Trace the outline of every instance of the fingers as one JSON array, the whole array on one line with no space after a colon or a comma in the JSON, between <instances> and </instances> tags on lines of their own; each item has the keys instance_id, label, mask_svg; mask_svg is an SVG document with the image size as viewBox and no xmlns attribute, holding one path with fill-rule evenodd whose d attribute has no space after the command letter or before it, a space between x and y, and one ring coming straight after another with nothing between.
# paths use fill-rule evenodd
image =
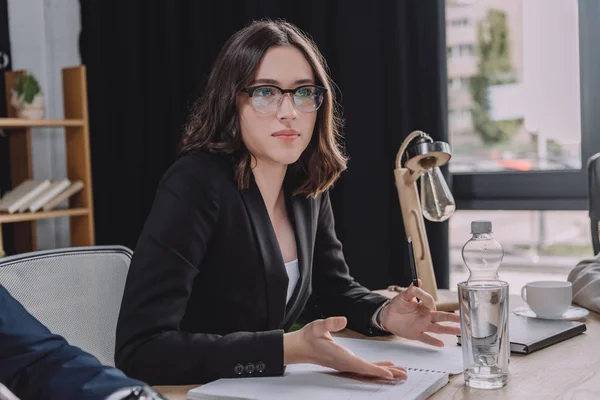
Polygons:
<instances>
[{"instance_id":1,"label":"fingers","mask_svg":"<svg viewBox=\"0 0 600 400\"><path fill-rule=\"evenodd\" d=\"M452 326L436 324L431 324L427 331L433 333L444 334L459 335L461 332L460 328L456 326Z\"/></svg>"},{"instance_id":2,"label":"fingers","mask_svg":"<svg viewBox=\"0 0 600 400\"><path fill-rule=\"evenodd\" d=\"M313 332L317 335L321 336L329 332L336 332L341 330L345 328L348 320L344 317L331 317L326 319L315 320L312 324L313 324Z\"/></svg>"},{"instance_id":3,"label":"fingers","mask_svg":"<svg viewBox=\"0 0 600 400\"><path fill-rule=\"evenodd\" d=\"M422 333L418 335L416 339L426 344L427 344L438 347L442 347L445 345L442 341L424 333Z\"/></svg>"},{"instance_id":4,"label":"fingers","mask_svg":"<svg viewBox=\"0 0 600 400\"><path fill-rule=\"evenodd\" d=\"M342 330L346 327L347 321L348 320L344 317L331 317L324 320L325 324L325 326L328 331L335 332Z\"/></svg>"},{"instance_id":5,"label":"fingers","mask_svg":"<svg viewBox=\"0 0 600 400\"><path fill-rule=\"evenodd\" d=\"M373 364L380 366L386 367L390 367L396 369L398 369L406 371L406 368L402 366L398 366L393 363L394 362L388 361L381 361L379 362L374 362Z\"/></svg>"},{"instance_id":6,"label":"fingers","mask_svg":"<svg viewBox=\"0 0 600 400\"><path fill-rule=\"evenodd\" d=\"M422 289L411 284L408 289L404 292L403 297L406 301L410 301L416 297L420 299L423 304L429 309L435 311L436 309L435 302L433 298L430 294L426 292Z\"/></svg>"},{"instance_id":7,"label":"fingers","mask_svg":"<svg viewBox=\"0 0 600 400\"><path fill-rule=\"evenodd\" d=\"M392 374L392 378L385 378L377 376L367 375L359 373L346 371L345 373L348 373L356 376L359 381L366 382L377 382L381 383L383 381L387 381L391 382L396 381L403 381L407 379L408 375L406 371L402 370L395 369L395 367L385 367L389 369Z\"/></svg>"},{"instance_id":8,"label":"fingers","mask_svg":"<svg viewBox=\"0 0 600 400\"><path fill-rule=\"evenodd\" d=\"M392 374L394 379L402 380L406 380L408 376L407 372L404 368L400 367L387 367Z\"/></svg>"},{"instance_id":9,"label":"fingers","mask_svg":"<svg viewBox=\"0 0 600 400\"><path fill-rule=\"evenodd\" d=\"M383 361L385 362L376 362L373 364L387 368L393 375L393 378L396 379L403 380L407 379L408 374L406 368L401 366L396 366L393 362L387 361Z\"/></svg>"},{"instance_id":10,"label":"fingers","mask_svg":"<svg viewBox=\"0 0 600 400\"><path fill-rule=\"evenodd\" d=\"M388 379L394 378L394 373L390 369L390 367L385 367L374 364L353 355L349 355L347 360L348 361L344 363L346 367L339 368L335 368L341 371L353 372L361 374L366 375ZM344 362L345 360L339 360Z\"/></svg>"},{"instance_id":11,"label":"fingers","mask_svg":"<svg viewBox=\"0 0 600 400\"><path fill-rule=\"evenodd\" d=\"M432 312L431 315L431 321L434 322L452 322L459 323L460 321L460 316L457 314L450 313L444 312Z\"/></svg>"},{"instance_id":12,"label":"fingers","mask_svg":"<svg viewBox=\"0 0 600 400\"><path fill-rule=\"evenodd\" d=\"M373 364L380 366L388 367L390 366L394 366L394 363L390 361L381 361L379 362L374 362Z\"/></svg>"}]
</instances>

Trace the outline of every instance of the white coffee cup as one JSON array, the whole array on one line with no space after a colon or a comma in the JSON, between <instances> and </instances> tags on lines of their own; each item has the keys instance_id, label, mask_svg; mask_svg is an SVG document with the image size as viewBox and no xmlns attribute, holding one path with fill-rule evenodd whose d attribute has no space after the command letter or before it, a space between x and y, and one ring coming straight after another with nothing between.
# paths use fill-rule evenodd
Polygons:
<instances>
[{"instance_id":1,"label":"white coffee cup","mask_svg":"<svg viewBox=\"0 0 600 400\"><path fill-rule=\"evenodd\" d=\"M536 316L543 318L559 318L568 310L572 300L572 286L571 282L563 281L537 281L528 283L521 289L521 297L529 306L531 310L535 312Z\"/></svg>"}]
</instances>

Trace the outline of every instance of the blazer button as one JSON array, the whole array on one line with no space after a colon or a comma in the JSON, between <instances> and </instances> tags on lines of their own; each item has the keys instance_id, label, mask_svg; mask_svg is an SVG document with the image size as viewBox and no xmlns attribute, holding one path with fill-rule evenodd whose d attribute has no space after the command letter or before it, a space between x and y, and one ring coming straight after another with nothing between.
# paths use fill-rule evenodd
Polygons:
<instances>
[{"instance_id":1,"label":"blazer button","mask_svg":"<svg viewBox=\"0 0 600 400\"><path fill-rule=\"evenodd\" d=\"M234 372L238 375L242 375L244 371L244 368L242 364L236 364L234 368Z\"/></svg>"},{"instance_id":2,"label":"blazer button","mask_svg":"<svg viewBox=\"0 0 600 400\"><path fill-rule=\"evenodd\" d=\"M261 361L262 362L258 362L256 366L256 370L260 373L265 372L263 371L267 368L266 367L265 363Z\"/></svg>"},{"instance_id":3,"label":"blazer button","mask_svg":"<svg viewBox=\"0 0 600 400\"><path fill-rule=\"evenodd\" d=\"M250 363L248 363L245 368L246 372L246 373L251 374L253 373L255 368L254 364Z\"/></svg>"}]
</instances>

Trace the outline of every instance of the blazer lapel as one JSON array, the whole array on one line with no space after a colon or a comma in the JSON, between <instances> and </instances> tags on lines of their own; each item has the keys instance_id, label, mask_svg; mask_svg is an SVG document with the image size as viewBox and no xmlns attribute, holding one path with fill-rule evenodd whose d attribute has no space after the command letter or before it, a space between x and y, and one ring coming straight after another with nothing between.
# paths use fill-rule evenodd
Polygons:
<instances>
[{"instance_id":1,"label":"blazer lapel","mask_svg":"<svg viewBox=\"0 0 600 400\"><path fill-rule=\"evenodd\" d=\"M241 191L242 197L245 203L247 211L251 221L264 266L267 290L268 318L268 324L269 330L276 329L282 325L285 311L288 281L288 278L278 242L267 210L261 194L252 174L249 189Z\"/></svg>"},{"instance_id":2,"label":"blazer lapel","mask_svg":"<svg viewBox=\"0 0 600 400\"><path fill-rule=\"evenodd\" d=\"M287 324L292 316L296 314L299 307L303 308L306 300L303 295L306 291L310 283L311 277L311 269L313 249L312 230L313 217L312 208L312 202L303 195L292 196L293 187L289 185L284 186L288 208L288 213L294 228L297 250L300 279L292 296L286 307L285 317L282 326Z\"/></svg>"}]
</instances>

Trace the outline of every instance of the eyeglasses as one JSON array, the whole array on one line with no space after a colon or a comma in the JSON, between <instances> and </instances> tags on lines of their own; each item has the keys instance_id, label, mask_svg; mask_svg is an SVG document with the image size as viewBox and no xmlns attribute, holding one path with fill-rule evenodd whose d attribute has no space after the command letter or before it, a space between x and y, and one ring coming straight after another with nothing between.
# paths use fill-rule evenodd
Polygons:
<instances>
[{"instance_id":1,"label":"eyeglasses","mask_svg":"<svg viewBox=\"0 0 600 400\"><path fill-rule=\"evenodd\" d=\"M252 104L255 110L264 114L269 114L277 111L286 93L292 93L293 103L297 110L308 113L316 111L322 104L327 89L323 87L314 85L305 85L292 89L282 89L276 86L268 85L249 88L245 88L240 91L247 93L251 99Z\"/></svg>"}]
</instances>

